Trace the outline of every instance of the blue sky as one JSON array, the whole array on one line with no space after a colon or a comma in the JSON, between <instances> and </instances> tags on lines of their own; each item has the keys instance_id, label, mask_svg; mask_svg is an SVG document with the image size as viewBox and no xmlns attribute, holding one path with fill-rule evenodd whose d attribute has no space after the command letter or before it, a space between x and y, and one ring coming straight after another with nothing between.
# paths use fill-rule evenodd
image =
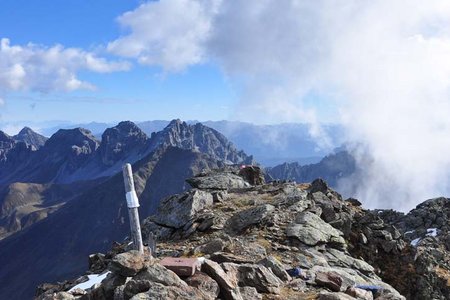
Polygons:
<instances>
[{"instance_id":1,"label":"blue sky","mask_svg":"<svg viewBox=\"0 0 450 300\"><path fill-rule=\"evenodd\" d=\"M232 107L236 101L235 93L219 69L211 64L200 64L174 73L166 74L160 66L142 66L130 60L131 69L127 71L102 74L86 71L77 72L77 77L94 85L96 90L52 91L41 92L28 89L20 90L0 90L0 96L4 103L0 109L0 122L68 120L76 123L94 121L104 122L119 121L124 119L143 120L180 118L185 119L217 120L230 118ZM24 45L31 43L49 47L59 44L66 48L78 48L88 51L95 51L126 32L117 22L117 17L127 11L135 9L143 1L112 1L108 0L94 1L5 0L0 2L0 38L8 38L11 45ZM115 59L114 55L100 49L99 54L107 59Z\"/></svg>"},{"instance_id":2,"label":"blue sky","mask_svg":"<svg viewBox=\"0 0 450 300\"><path fill-rule=\"evenodd\" d=\"M75 122L112 122L121 120L184 119L213 120L228 119L264 123L297 122L309 124L311 137L326 144L327 137L321 127L324 122L341 124L345 130L345 139L349 144L360 145L375 159L372 167L368 167L365 176L368 182L358 196L363 199L383 200L394 190L407 196L395 201L412 204L429 196L447 194L450 186L449 180L450 156L436 149L450 149L450 2L446 0L379 0L375 1L341 0L165 0L155 1L113 0L0 0L0 127L19 121L65 120Z\"/></svg>"}]
</instances>

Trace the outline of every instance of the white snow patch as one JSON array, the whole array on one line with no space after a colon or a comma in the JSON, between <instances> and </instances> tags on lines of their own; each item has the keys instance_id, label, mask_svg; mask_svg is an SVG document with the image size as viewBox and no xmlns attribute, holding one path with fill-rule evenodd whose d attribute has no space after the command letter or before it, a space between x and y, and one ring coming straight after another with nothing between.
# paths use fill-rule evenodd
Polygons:
<instances>
[{"instance_id":1,"label":"white snow patch","mask_svg":"<svg viewBox=\"0 0 450 300\"><path fill-rule=\"evenodd\" d=\"M106 278L109 273L112 273L109 271L103 274L99 274L87 275L88 277L88 281L81 283L71 288L68 292L70 292L78 288L85 290L90 288L94 285L98 283L100 283Z\"/></svg>"},{"instance_id":2,"label":"white snow patch","mask_svg":"<svg viewBox=\"0 0 450 300\"><path fill-rule=\"evenodd\" d=\"M429 228L428 227L426 236L430 236L435 237L437 236L437 228Z\"/></svg>"},{"instance_id":3,"label":"white snow patch","mask_svg":"<svg viewBox=\"0 0 450 300\"><path fill-rule=\"evenodd\" d=\"M415 230L409 230L411 231L406 231L404 234L404 235L411 234L415 232Z\"/></svg>"},{"instance_id":4,"label":"white snow patch","mask_svg":"<svg viewBox=\"0 0 450 300\"><path fill-rule=\"evenodd\" d=\"M421 238L417 238L413 240L413 242L412 240L410 244L414 247L417 247L418 243L420 242Z\"/></svg>"}]
</instances>

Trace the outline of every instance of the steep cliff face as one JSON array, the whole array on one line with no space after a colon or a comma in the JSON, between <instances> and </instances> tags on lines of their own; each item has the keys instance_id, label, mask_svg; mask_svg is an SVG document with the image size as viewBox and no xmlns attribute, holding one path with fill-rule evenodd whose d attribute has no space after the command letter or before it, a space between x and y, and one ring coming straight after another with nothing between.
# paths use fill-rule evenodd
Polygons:
<instances>
[{"instance_id":1,"label":"steep cliff face","mask_svg":"<svg viewBox=\"0 0 450 300\"><path fill-rule=\"evenodd\" d=\"M10 136L5 133L1 131L0 132L0 163L4 163L6 161L8 152L12 149L13 149L15 145L15 141Z\"/></svg>"},{"instance_id":2,"label":"steep cliff face","mask_svg":"<svg viewBox=\"0 0 450 300\"><path fill-rule=\"evenodd\" d=\"M99 146L99 142L95 138L89 131L81 128L66 130L60 130L56 133L37 151L33 151L32 147L23 142L19 142L16 147L9 151L6 162L2 166L0 170L0 184L6 184L14 182L23 182L46 183L52 182L69 175L73 173L84 165L95 152Z\"/></svg>"},{"instance_id":3,"label":"steep cliff face","mask_svg":"<svg viewBox=\"0 0 450 300\"><path fill-rule=\"evenodd\" d=\"M161 145L178 147L184 149L194 149L200 152L205 153L218 160L224 161L226 163L232 163L236 164L243 163L250 163L253 161L253 157L247 155L242 151L238 151L233 144L226 139L222 134L213 129L198 123L194 125L189 125L185 122L178 120L172 120L165 129L152 135L151 140L151 147L153 148L161 146Z\"/></svg>"},{"instance_id":4,"label":"steep cliff face","mask_svg":"<svg viewBox=\"0 0 450 300\"><path fill-rule=\"evenodd\" d=\"M99 150L102 163L107 166L111 166L120 161L123 161L133 155L145 154L148 153L149 147L149 139L143 131L133 123L129 121L121 122L116 126L106 129L102 136L101 144Z\"/></svg>"}]
</instances>

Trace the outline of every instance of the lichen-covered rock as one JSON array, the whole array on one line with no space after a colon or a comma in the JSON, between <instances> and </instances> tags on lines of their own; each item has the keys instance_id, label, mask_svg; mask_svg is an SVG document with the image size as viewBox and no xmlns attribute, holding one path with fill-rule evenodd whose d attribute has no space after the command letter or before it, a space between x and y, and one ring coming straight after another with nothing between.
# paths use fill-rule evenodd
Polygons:
<instances>
[{"instance_id":1,"label":"lichen-covered rock","mask_svg":"<svg viewBox=\"0 0 450 300\"><path fill-rule=\"evenodd\" d=\"M187 284L182 280L172 271L166 268L159 263L155 263L150 265L146 268L141 271L132 278L135 280L141 280L160 283L161 284L169 286L174 286L185 287Z\"/></svg>"},{"instance_id":2,"label":"lichen-covered rock","mask_svg":"<svg viewBox=\"0 0 450 300\"><path fill-rule=\"evenodd\" d=\"M228 220L228 227L235 232L239 232L247 228L252 225L258 224L272 212L276 208L269 204L264 204L258 206L247 209L236 214Z\"/></svg>"},{"instance_id":3,"label":"lichen-covered rock","mask_svg":"<svg viewBox=\"0 0 450 300\"><path fill-rule=\"evenodd\" d=\"M162 200L155 215L150 219L155 223L174 228L181 228L192 219L195 214L207 207L212 206L214 200L210 192L194 189L183 194L171 196Z\"/></svg>"},{"instance_id":4,"label":"lichen-covered rock","mask_svg":"<svg viewBox=\"0 0 450 300\"><path fill-rule=\"evenodd\" d=\"M114 257L109 266L109 270L121 276L128 277L136 275L139 271L143 269L145 265L145 261L144 256L137 251L133 250L128 252L119 254Z\"/></svg>"},{"instance_id":5,"label":"lichen-covered rock","mask_svg":"<svg viewBox=\"0 0 450 300\"><path fill-rule=\"evenodd\" d=\"M208 176L204 176L200 175L186 180L192 187L204 190L219 190L238 189L250 187L250 184L244 180L241 176L236 175L232 173L219 173L215 174L212 174Z\"/></svg>"},{"instance_id":6,"label":"lichen-covered rock","mask_svg":"<svg viewBox=\"0 0 450 300\"><path fill-rule=\"evenodd\" d=\"M342 248L345 248L346 244L345 240L343 238L343 233L330 225L324 221L318 216L310 212L300 212L295 219L295 222L291 223L287 229L286 233L288 237L292 237L296 238L303 243L307 245L313 246L322 243L330 243L338 245Z\"/></svg>"}]
</instances>

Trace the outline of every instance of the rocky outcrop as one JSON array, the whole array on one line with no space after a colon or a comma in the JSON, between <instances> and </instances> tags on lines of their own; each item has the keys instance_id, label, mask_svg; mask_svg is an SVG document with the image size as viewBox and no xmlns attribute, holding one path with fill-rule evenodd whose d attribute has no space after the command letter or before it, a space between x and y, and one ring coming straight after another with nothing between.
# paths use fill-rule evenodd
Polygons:
<instances>
[{"instance_id":1,"label":"rocky outcrop","mask_svg":"<svg viewBox=\"0 0 450 300\"><path fill-rule=\"evenodd\" d=\"M161 145L178 147L184 149L196 149L200 152L205 153L218 160L233 164L241 164L239 163L249 164L253 164L253 158L247 155L242 151L237 151L234 145L230 142L219 132L200 123L196 123L195 125L190 125L177 119L170 122L166 128L159 132L152 134L151 139L151 148L161 147Z\"/></svg>"},{"instance_id":2,"label":"rocky outcrop","mask_svg":"<svg viewBox=\"0 0 450 300\"><path fill-rule=\"evenodd\" d=\"M0 163L4 163L7 159L7 155L10 150L14 148L15 144L15 140L5 133L1 131L0 132Z\"/></svg>"},{"instance_id":3,"label":"rocky outcrop","mask_svg":"<svg viewBox=\"0 0 450 300\"><path fill-rule=\"evenodd\" d=\"M376 263L371 265L370 256L365 256L358 252L358 244L365 245L364 250L375 256L382 252L399 255L408 247L404 245L403 237L395 226L384 222L378 213L362 209L356 200L345 201L322 180L317 180L310 184L280 183L259 184L249 187L226 189L227 197L220 202L214 202L212 198L213 188L197 189L164 199L155 215L148 218L143 225L145 241L151 232L157 243L154 259L135 260L126 258L135 255L130 252L113 257L109 269L116 276L129 276L125 283L118 282L114 290L114 295L124 295L124 299L146 299L153 297L164 299L192 297L198 299L292 299L405 299L390 283L385 281L386 276ZM157 262L166 256L197 258L201 267L191 275L181 271L176 275ZM86 290L87 294L96 299L95 293L100 289L105 293L110 292L109 280ZM361 238L363 233L366 237L366 241L355 242L354 238ZM386 247L392 240L396 242L395 247ZM217 170L209 175L217 178ZM47 291L40 289L41 295L45 295ZM68 292L67 286L60 291Z\"/></svg>"},{"instance_id":4,"label":"rocky outcrop","mask_svg":"<svg viewBox=\"0 0 450 300\"><path fill-rule=\"evenodd\" d=\"M137 126L132 122L129 121L119 122L118 126L106 129L102 135L102 139L99 151L102 163L107 166L112 166L118 162L127 159L133 162L137 160L136 158L130 159L130 156L142 156L147 154L149 150L149 139L145 133Z\"/></svg>"},{"instance_id":5,"label":"rocky outcrop","mask_svg":"<svg viewBox=\"0 0 450 300\"><path fill-rule=\"evenodd\" d=\"M355 230L352 239L351 252L364 258L378 270L381 276L394 285L409 299L448 299L450 295L450 249L449 245L450 199L441 197L425 201L407 214L400 213L390 210L377 210L362 214L356 214Z\"/></svg>"},{"instance_id":6,"label":"rocky outcrop","mask_svg":"<svg viewBox=\"0 0 450 300\"><path fill-rule=\"evenodd\" d=\"M198 174L197 176L190 178L186 180L192 187L201 189L212 190L219 190L238 189L248 187L251 185L242 178L242 177L237 175L230 172L223 172L225 173L209 174Z\"/></svg>"}]
</instances>

